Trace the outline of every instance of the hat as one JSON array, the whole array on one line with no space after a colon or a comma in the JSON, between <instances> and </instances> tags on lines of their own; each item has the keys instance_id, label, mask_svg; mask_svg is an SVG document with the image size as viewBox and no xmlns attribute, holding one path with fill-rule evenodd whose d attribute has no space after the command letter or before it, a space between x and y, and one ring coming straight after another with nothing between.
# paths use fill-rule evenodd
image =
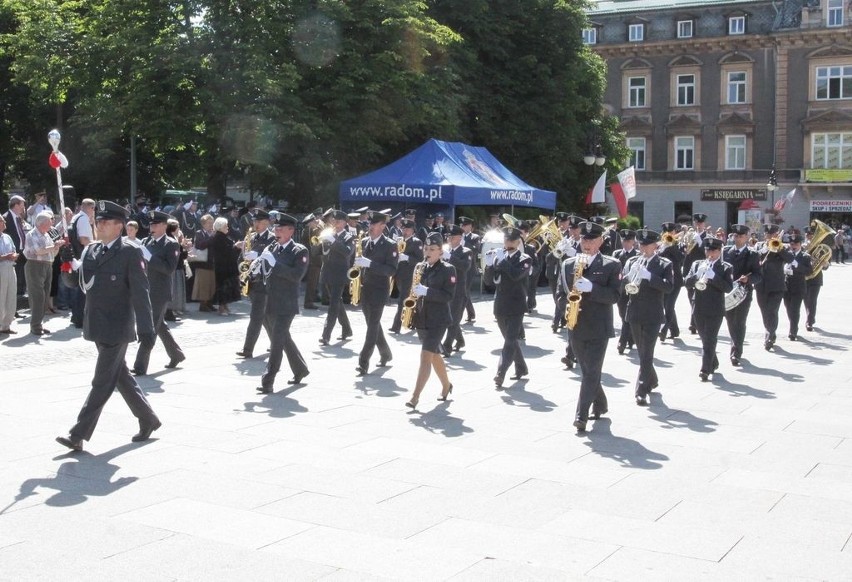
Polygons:
<instances>
[{"instance_id":1,"label":"hat","mask_svg":"<svg viewBox=\"0 0 852 582\"><path fill-rule=\"evenodd\" d=\"M361 214L369 212L369 208L370 207L366 206L355 210L354 212Z\"/></svg>"},{"instance_id":2,"label":"hat","mask_svg":"<svg viewBox=\"0 0 852 582\"><path fill-rule=\"evenodd\" d=\"M360 218L361 214L360 212L354 211L355 212L351 212L346 215L347 219L356 219Z\"/></svg>"},{"instance_id":3,"label":"hat","mask_svg":"<svg viewBox=\"0 0 852 582\"><path fill-rule=\"evenodd\" d=\"M330 209L329 215L331 219L336 220L347 220L348 217L347 214L340 210Z\"/></svg>"},{"instance_id":4,"label":"hat","mask_svg":"<svg viewBox=\"0 0 852 582\"><path fill-rule=\"evenodd\" d=\"M616 217L610 217L605 219L605 224L614 224L618 222L618 218Z\"/></svg>"},{"instance_id":5,"label":"hat","mask_svg":"<svg viewBox=\"0 0 852 582\"><path fill-rule=\"evenodd\" d=\"M664 222L661 226L662 232L672 232L680 229L680 225L674 222Z\"/></svg>"},{"instance_id":6,"label":"hat","mask_svg":"<svg viewBox=\"0 0 852 582\"><path fill-rule=\"evenodd\" d=\"M424 244L428 246L429 245L442 246L444 242L443 237L440 233L436 232L430 232L426 237Z\"/></svg>"},{"instance_id":7,"label":"hat","mask_svg":"<svg viewBox=\"0 0 852 582\"><path fill-rule=\"evenodd\" d=\"M660 234L654 231L645 228L635 232L635 234L637 241L640 245L654 244L660 241Z\"/></svg>"},{"instance_id":8,"label":"hat","mask_svg":"<svg viewBox=\"0 0 852 582\"><path fill-rule=\"evenodd\" d=\"M555 215L557 222L562 222L570 219L571 214L570 216L567 212L556 212Z\"/></svg>"},{"instance_id":9,"label":"hat","mask_svg":"<svg viewBox=\"0 0 852 582\"><path fill-rule=\"evenodd\" d=\"M802 235L798 233L793 233L788 236L788 242L791 243L803 243L804 239Z\"/></svg>"},{"instance_id":10,"label":"hat","mask_svg":"<svg viewBox=\"0 0 852 582\"><path fill-rule=\"evenodd\" d=\"M416 225L415 221L410 219L403 219L401 224L402 228L408 228L413 229L417 226Z\"/></svg>"},{"instance_id":11,"label":"hat","mask_svg":"<svg viewBox=\"0 0 852 582\"><path fill-rule=\"evenodd\" d=\"M223 214L231 211L234 207L226 205L222 205L219 210L220 213Z\"/></svg>"},{"instance_id":12,"label":"hat","mask_svg":"<svg viewBox=\"0 0 852 582\"><path fill-rule=\"evenodd\" d=\"M766 225L765 229L766 229L767 234L776 234L780 232L780 226L773 224L769 225Z\"/></svg>"},{"instance_id":13,"label":"hat","mask_svg":"<svg viewBox=\"0 0 852 582\"><path fill-rule=\"evenodd\" d=\"M520 240L521 236L521 232L518 228L507 226L502 229L503 234L505 239L511 241L516 240Z\"/></svg>"},{"instance_id":14,"label":"hat","mask_svg":"<svg viewBox=\"0 0 852 582\"><path fill-rule=\"evenodd\" d=\"M569 228L578 228L581 223L584 222L582 218L576 215L569 215L568 219L569 223Z\"/></svg>"},{"instance_id":15,"label":"hat","mask_svg":"<svg viewBox=\"0 0 852 582\"><path fill-rule=\"evenodd\" d=\"M370 224L382 223L386 223L389 218L388 214L384 212L378 212L374 211L370 217Z\"/></svg>"},{"instance_id":16,"label":"hat","mask_svg":"<svg viewBox=\"0 0 852 582\"><path fill-rule=\"evenodd\" d=\"M295 227L298 222L296 218L290 215L284 213L280 213L275 222L275 226L291 226Z\"/></svg>"},{"instance_id":17,"label":"hat","mask_svg":"<svg viewBox=\"0 0 852 582\"><path fill-rule=\"evenodd\" d=\"M465 233L464 232L459 225L450 225L447 230L447 234L451 236L454 235L462 235Z\"/></svg>"},{"instance_id":18,"label":"hat","mask_svg":"<svg viewBox=\"0 0 852 582\"><path fill-rule=\"evenodd\" d=\"M427 220L431 220L434 219L434 214L430 213L427 213L424 218Z\"/></svg>"},{"instance_id":19,"label":"hat","mask_svg":"<svg viewBox=\"0 0 852 582\"><path fill-rule=\"evenodd\" d=\"M156 210L148 211L148 217L151 224L165 224L171 216L168 213Z\"/></svg>"},{"instance_id":20,"label":"hat","mask_svg":"<svg viewBox=\"0 0 852 582\"><path fill-rule=\"evenodd\" d=\"M696 213L692 215L692 218L694 222L706 222L707 218L707 215L702 213Z\"/></svg>"},{"instance_id":21,"label":"hat","mask_svg":"<svg viewBox=\"0 0 852 582\"><path fill-rule=\"evenodd\" d=\"M637 232L633 230L629 229L622 229L618 232L622 240L635 240L637 237Z\"/></svg>"},{"instance_id":22,"label":"hat","mask_svg":"<svg viewBox=\"0 0 852 582\"><path fill-rule=\"evenodd\" d=\"M412 216L416 214L416 209L412 208L409 208L404 210L404 214L407 215L412 215Z\"/></svg>"},{"instance_id":23,"label":"hat","mask_svg":"<svg viewBox=\"0 0 852 582\"><path fill-rule=\"evenodd\" d=\"M594 216L587 219L591 222L597 224L604 224L605 220L603 216Z\"/></svg>"},{"instance_id":24,"label":"hat","mask_svg":"<svg viewBox=\"0 0 852 582\"><path fill-rule=\"evenodd\" d=\"M733 234L744 235L749 234L749 228L747 225L739 224L732 225L730 230Z\"/></svg>"},{"instance_id":25,"label":"hat","mask_svg":"<svg viewBox=\"0 0 852 582\"><path fill-rule=\"evenodd\" d=\"M114 202L105 200L101 200L96 204L95 217L97 219L108 219L125 221L128 217L128 213L125 208Z\"/></svg>"},{"instance_id":26,"label":"hat","mask_svg":"<svg viewBox=\"0 0 852 582\"><path fill-rule=\"evenodd\" d=\"M580 227L583 239L594 239L602 236L604 232L604 229L602 225L591 221L585 221L580 223Z\"/></svg>"},{"instance_id":27,"label":"hat","mask_svg":"<svg viewBox=\"0 0 852 582\"><path fill-rule=\"evenodd\" d=\"M520 220L517 224L517 228L525 232L529 232L531 228L530 225L530 221L524 220Z\"/></svg>"},{"instance_id":28,"label":"hat","mask_svg":"<svg viewBox=\"0 0 852 582\"><path fill-rule=\"evenodd\" d=\"M465 216L460 216L458 219L458 224L461 225L469 225L474 223L473 219L470 218Z\"/></svg>"},{"instance_id":29,"label":"hat","mask_svg":"<svg viewBox=\"0 0 852 582\"><path fill-rule=\"evenodd\" d=\"M399 212L390 217L390 219L391 221L395 221L403 218L403 216L401 212Z\"/></svg>"},{"instance_id":30,"label":"hat","mask_svg":"<svg viewBox=\"0 0 852 582\"><path fill-rule=\"evenodd\" d=\"M706 250L718 250L722 249L723 245L723 241L719 239L710 236L706 236L703 241L703 248Z\"/></svg>"},{"instance_id":31,"label":"hat","mask_svg":"<svg viewBox=\"0 0 852 582\"><path fill-rule=\"evenodd\" d=\"M317 207L319 208L314 209L312 213L315 217L318 217L324 214L322 207Z\"/></svg>"},{"instance_id":32,"label":"hat","mask_svg":"<svg viewBox=\"0 0 852 582\"><path fill-rule=\"evenodd\" d=\"M258 208L255 212L252 218L254 220L266 220L270 219L270 214L266 211ZM314 215L308 215L312 217Z\"/></svg>"},{"instance_id":33,"label":"hat","mask_svg":"<svg viewBox=\"0 0 852 582\"><path fill-rule=\"evenodd\" d=\"M307 214L304 218L303 216L302 222L303 224L307 224L312 221L316 219L316 218L313 213L309 214ZM259 218L255 217L256 221Z\"/></svg>"},{"instance_id":34,"label":"hat","mask_svg":"<svg viewBox=\"0 0 852 582\"><path fill-rule=\"evenodd\" d=\"M326 211L322 213L322 217L325 218L331 217L333 213L336 212L334 208L330 207Z\"/></svg>"}]
</instances>

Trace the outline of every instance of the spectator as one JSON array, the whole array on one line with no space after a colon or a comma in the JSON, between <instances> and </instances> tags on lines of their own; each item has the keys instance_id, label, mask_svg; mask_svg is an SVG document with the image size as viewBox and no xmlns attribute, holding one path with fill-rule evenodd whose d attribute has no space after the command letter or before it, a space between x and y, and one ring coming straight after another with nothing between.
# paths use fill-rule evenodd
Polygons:
<instances>
[{"instance_id":1,"label":"spectator","mask_svg":"<svg viewBox=\"0 0 852 582\"><path fill-rule=\"evenodd\" d=\"M62 238L54 242L47 232L52 228L53 216L48 210L37 215L35 219L35 227L26 236L24 251L27 261L25 268L25 277L31 312L30 329L32 334L40 336L51 332L43 327L43 321L49 296L52 277L52 263L59 248L66 243Z\"/></svg>"},{"instance_id":2,"label":"spectator","mask_svg":"<svg viewBox=\"0 0 852 582\"><path fill-rule=\"evenodd\" d=\"M34 224L35 217L40 213L46 211L50 211L52 214L52 210L48 205L46 192L39 192L34 195L35 202L26 209L27 220L30 224Z\"/></svg>"},{"instance_id":3,"label":"spectator","mask_svg":"<svg viewBox=\"0 0 852 582\"><path fill-rule=\"evenodd\" d=\"M219 216L215 221L213 226L215 233L209 247L214 269L215 279L215 289L214 301L218 306L218 315L230 315L228 303L239 300L240 296L239 273L239 262L240 248L228 236L228 218Z\"/></svg>"},{"instance_id":4,"label":"spectator","mask_svg":"<svg viewBox=\"0 0 852 582\"><path fill-rule=\"evenodd\" d=\"M194 244L195 252L189 256L195 268L194 272L192 294L192 300L200 302L199 312L213 312L214 308L211 302L216 289L212 258L209 249L214 234L213 227L214 220L211 215L206 214L200 218L200 227L194 238Z\"/></svg>"},{"instance_id":5,"label":"spectator","mask_svg":"<svg viewBox=\"0 0 852 582\"><path fill-rule=\"evenodd\" d=\"M834 259L835 263L845 264L846 252L845 246L846 242L846 235L843 229L838 229L834 238Z\"/></svg>"},{"instance_id":6,"label":"spectator","mask_svg":"<svg viewBox=\"0 0 852 582\"><path fill-rule=\"evenodd\" d=\"M138 243L139 241L137 236L139 231L139 224L135 221L131 220L126 223L125 229L126 233L125 239L133 243Z\"/></svg>"},{"instance_id":7,"label":"spectator","mask_svg":"<svg viewBox=\"0 0 852 582\"><path fill-rule=\"evenodd\" d=\"M15 244L10 236L5 233L6 227L6 219L0 214L0 334L14 334L18 332L11 330L11 323L14 318L16 307L17 280L14 265L18 257Z\"/></svg>"},{"instance_id":8,"label":"spectator","mask_svg":"<svg viewBox=\"0 0 852 582\"><path fill-rule=\"evenodd\" d=\"M167 309L164 317L165 321L179 321L181 317L186 309L186 290L185 286L186 276L185 270L186 260L188 256L188 249L191 244L184 236L176 219L169 219L167 223L166 235L176 240L180 246L180 251L176 271L174 274L172 286L172 299L167 305Z\"/></svg>"},{"instance_id":9,"label":"spectator","mask_svg":"<svg viewBox=\"0 0 852 582\"><path fill-rule=\"evenodd\" d=\"M15 264L15 269L17 280L17 295L24 295L26 290L25 285L25 268L26 258L23 253L26 235L31 227L24 219L25 213L25 201L23 197L16 195L12 195L9 201L9 209L4 216L6 221L8 233L16 247L16 251L19 256Z\"/></svg>"}]
</instances>

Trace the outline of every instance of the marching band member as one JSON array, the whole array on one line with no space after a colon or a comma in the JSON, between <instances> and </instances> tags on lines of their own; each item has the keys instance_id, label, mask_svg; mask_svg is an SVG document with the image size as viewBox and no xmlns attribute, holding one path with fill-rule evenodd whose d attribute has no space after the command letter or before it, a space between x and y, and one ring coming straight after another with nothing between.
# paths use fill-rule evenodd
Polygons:
<instances>
[{"instance_id":1,"label":"marching band member","mask_svg":"<svg viewBox=\"0 0 852 582\"><path fill-rule=\"evenodd\" d=\"M360 353L356 370L359 376L367 374L369 367L369 362L375 348L379 349L380 359L379 367L385 366L392 358L392 353L385 339L381 326L381 317L390 293L390 278L396 273L398 262L398 253L396 243L382 235L388 218L386 214L374 211L370 218L370 223L367 236L362 241L362 254L356 258L353 264L361 269L362 287L361 304L367 327L364 344Z\"/></svg>"},{"instance_id":2,"label":"marching band member","mask_svg":"<svg viewBox=\"0 0 852 582\"><path fill-rule=\"evenodd\" d=\"M647 396L658 384L658 377L653 364L655 347L660 326L665 320L665 297L673 289L674 275L672 262L656 253L660 237L658 233L647 229L643 229L636 232L635 236L640 246L639 254L628 260L622 275L628 277L628 285L634 283L635 287L626 286L625 294L628 298L625 320L629 327L636 345L639 359L639 373L635 387L635 397L637 405L643 406L647 405Z\"/></svg>"},{"instance_id":3,"label":"marching band member","mask_svg":"<svg viewBox=\"0 0 852 582\"><path fill-rule=\"evenodd\" d=\"M665 321L659 332L659 338L662 343L668 336L673 339L679 337L679 329L676 312L676 302L683 284L683 264L685 257L684 249L678 238L680 229L678 224L671 222L666 222L661 225L662 237L668 236L675 239L672 244L663 244L657 248L660 256L672 262L674 273L674 282L672 291L665 296Z\"/></svg>"},{"instance_id":4,"label":"marching band member","mask_svg":"<svg viewBox=\"0 0 852 582\"><path fill-rule=\"evenodd\" d=\"M726 310L725 317L731 341L730 358L732 365L738 366L742 357L746 328L746 323L752 300L752 288L761 280L760 258L757 252L750 249L747 245L749 234L749 226L735 223L730 229L733 236L733 245L723 247L722 260L732 266L733 271L732 275L735 285L740 285L745 293L744 298L736 307Z\"/></svg>"},{"instance_id":5,"label":"marching band member","mask_svg":"<svg viewBox=\"0 0 852 582\"><path fill-rule=\"evenodd\" d=\"M248 296L251 303L250 316L243 347L241 351L236 352L237 356L248 359L253 357L253 351L260 334L261 328L265 328L268 336L271 336L270 324L267 318L267 293L266 282L260 272L249 274L249 291ZM270 218L268 211L258 209L253 216L252 227L254 231L249 241L249 249L243 248L243 261L256 261L265 248L274 241L274 237L269 230Z\"/></svg>"},{"instance_id":6,"label":"marching band member","mask_svg":"<svg viewBox=\"0 0 852 582\"><path fill-rule=\"evenodd\" d=\"M683 243L685 251L685 256L682 268L682 273L684 277L690 272L694 262L704 260L705 256L703 245L703 241L707 235L705 231L706 214L696 212L693 216L693 231L687 231L683 238ZM694 307L694 290L687 286L687 293L689 301L691 307ZM689 329L692 334L697 333L696 326L694 320L694 314L690 319Z\"/></svg>"},{"instance_id":7,"label":"marching band member","mask_svg":"<svg viewBox=\"0 0 852 582\"><path fill-rule=\"evenodd\" d=\"M830 261L813 277L806 280L806 288L804 304L806 315L806 327L807 331L813 331L815 323L815 319L817 308L818 297L823 283L823 271L829 268ZM810 236L814 235L812 229L808 227L807 231Z\"/></svg>"},{"instance_id":8,"label":"marching band member","mask_svg":"<svg viewBox=\"0 0 852 582\"><path fill-rule=\"evenodd\" d=\"M455 267L443 260L443 237L438 232L429 234L424 248L425 260L416 267L420 270L420 280L413 290L417 298L413 319L413 324L422 343L420 361L415 387L411 400L405 406L416 410L420 395L433 369L442 384L442 392L439 401L446 401L453 388L447 374L446 366L440 353L440 343L451 321L450 304L457 290L457 273Z\"/></svg>"},{"instance_id":9,"label":"marching band member","mask_svg":"<svg viewBox=\"0 0 852 582\"><path fill-rule=\"evenodd\" d=\"M320 207L313 213L308 214L302 221L303 225L303 229L302 244L309 249L309 264L303 301L303 306L305 309L314 310L318 309L316 302L318 298L317 294L322 264L322 246L318 238L322 230L322 226L318 220L319 215L323 213Z\"/></svg>"},{"instance_id":10,"label":"marching band member","mask_svg":"<svg viewBox=\"0 0 852 582\"><path fill-rule=\"evenodd\" d=\"M733 270L731 265L721 260L723 241L707 236L702 243L706 259L694 262L684 280L687 289L693 290L693 317L698 334L702 342L702 363L699 375L703 382L708 381L709 375L714 373L718 366L718 359L716 353L717 336L725 313L725 295L733 289Z\"/></svg>"},{"instance_id":11,"label":"marching band member","mask_svg":"<svg viewBox=\"0 0 852 582\"><path fill-rule=\"evenodd\" d=\"M582 255L577 255L563 262L560 283L561 290L566 296L570 290L575 289L581 293L581 306L576 325L570 333L573 351L577 358L582 374L580 392L573 426L580 432L585 432L591 406L593 418L597 419L608 411L607 399L601 384L601 372L608 341L614 334L612 306L617 303L621 289L621 270L619 261L600 253L604 231L601 225L587 221L580 224ZM581 277L575 280L578 260L585 263Z\"/></svg>"},{"instance_id":12,"label":"marching band member","mask_svg":"<svg viewBox=\"0 0 852 582\"><path fill-rule=\"evenodd\" d=\"M629 297L626 293L622 293L618 300L617 305L621 326L620 336L617 345L617 350L620 355L624 353L625 349L633 349L634 342L629 323L625 319L628 301ZM635 246L636 240L636 232L630 229L623 229L619 232L622 247L614 252L612 256L620 262L623 274L625 266L630 259L640 254Z\"/></svg>"},{"instance_id":13,"label":"marching band member","mask_svg":"<svg viewBox=\"0 0 852 582\"><path fill-rule=\"evenodd\" d=\"M495 287L495 295L493 305L494 314L504 341L494 381L497 389L502 388L507 370L514 363L515 375L511 379L516 380L528 375L528 369L519 343L526 307L527 278L532 267L532 259L521 251L521 230L510 226L503 229L504 237L504 248L491 251L486 255L485 282Z\"/></svg>"},{"instance_id":14,"label":"marching band member","mask_svg":"<svg viewBox=\"0 0 852 582\"><path fill-rule=\"evenodd\" d=\"M320 342L324 346L329 344L331 333L339 319L343 333L340 338L344 340L352 336L352 330L345 307L341 304L344 288L349 285L348 272L354 249L355 237L348 229L346 213L339 210L333 210L329 215L334 231L325 233L320 240L323 250L323 264L320 277L321 285L327 288L329 297L329 307Z\"/></svg>"},{"instance_id":15,"label":"marching band member","mask_svg":"<svg viewBox=\"0 0 852 582\"><path fill-rule=\"evenodd\" d=\"M518 226L522 233L523 247L524 253L530 257L532 266L527 282L528 286L527 293L527 313L531 313L537 306L536 296L537 292L537 285L540 272L539 255L531 241L528 240L528 236L537 221L531 220L529 221L521 221ZM520 339L526 339L523 333Z\"/></svg>"},{"instance_id":16,"label":"marching band member","mask_svg":"<svg viewBox=\"0 0 852 582\"><path fill-rule=\"evenodd\" d=\"M785 248L780 239L781 228L775 224L767 226L767 239L759 246L761 274L761 279L755 286L755 291L765 330L764 346L767 351L771 349L776 340L776 333L778 325L778 314L785 290L785 278L784 265L793 260L789 250Z\"/></svg>"},{"instance_id":17,"label":"marching band member","mask_svg":"<svg viewBox=\"0 0 852 582\"><path fill-rule=\"evenodd\" d=\"M443 260L448 262L454 267L456 275L456 292L451 302L450 307L452 319L442 346L445 355L450 355L453 350L458 351L466 345L462 333L461 322L465 307L466 299L463 289L468 285L468 275L471 271L472 259L472 252L462 244L463 232L460 226L452 224L448 228L448 240L449 250L442 255Z\"/></svg>"},{"instance_id":18,"label":"marching band member","mask_svg":"<svg viewBox=\"0 0 852 582\"><path fill-rule=\"evenodd\" d=\"M463 231L462 244L471 251L472 257L472 261L471 266L464 289L458 289L464 292L465 296L465 310L467 315L466 320L469 323L473 323L476 317L474 308L471 297L470 286L474 278L479 272L480 258L482 243L480 235L473 231L474 220L468 217L462 216L457 220Z\"/></svg>"},{"instance_id":19,"label":"marching band member","mask_svg":"<svg viewBox=\"0 0 852 582\"><path fill-rule=\"evenodd\" d=\"M601 249L602 254L613 256L614 252L622 247L620 237L620 233L617 227L618 218L614 217L607 218L603 218L603 223L605 227L604 239L604 243Z\"/></svg>"},{"instance_id":20,"label":"marching band member","mask_svg":"<svg viewBox=\"0 0 852 582\"><path fill-rule=\"evenodd\" d=\"M415 266L423 260L424 254L423 242L413 235L416 227L414 220L406 218L402 220L402 238L405 244L403 252L399 253L396 280L399 293L396 313L389 331L396 334L401 332L401 317L404 301L410 295L413 274Z\"/></svg>"},{"instance_id":21,"label":"marching band member","mask_svg":"<svg viewBox=\"0 0 852 582\"><path fill-rule=\"evenodd\" d=\"M552 331L556 333L559 328L564 327L564 307L560 310L557 298L557 289L560 273L561 262L566 257L565 252L561 247L558 251L554 250L548 252L545 258L545 273L549 284L555 307L554 314L551 326ZM557 212L555 215L556 225L562 235L562 241L568 240L570 236L568 227L570 216L567 212ZM571 251L575 252L572 245Z\"/></svg>"},{"instance_id":22,"label":"marching band member","mask_svg":"<svg viewBox=\"0 0 852 582\"><path fill-rule=\"evenodd\" d=\"M792 258L791 262L784 266L786 277L785 291L783 299L789 322L789 339L796 342L798 338L798 329L802 304L805 298L807 283L805 277L811 273L812 267L811 255L802 250L803 238L801 234L795 233L788 236L789 248Z\"/></svg>"}]
</instances>

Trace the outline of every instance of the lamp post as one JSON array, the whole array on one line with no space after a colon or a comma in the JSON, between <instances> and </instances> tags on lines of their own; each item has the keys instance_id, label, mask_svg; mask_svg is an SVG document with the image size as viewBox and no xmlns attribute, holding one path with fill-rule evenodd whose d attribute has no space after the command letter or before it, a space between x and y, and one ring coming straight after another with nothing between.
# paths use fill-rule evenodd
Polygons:
<instances>
[{"instance_id":1,"label":"lamp post","mask_svg":"<svg viewBox=\"0 0 852 582\"><path fill-rule=\"evenodd\" d=\"M778 189L777 182L776 168L773 164L769 177L768 181L765 187L770 194L770 208L775 212L775 206L774 193ZM775 214L772 214L773 218L772 222L775 223Z\"/></svg>"},{"instance_id":2,"label":"lamp post","mask_svg":"<svg viewBox=\"0 0 852 582\"><path fill-rule=\"evenodd\" d=\"M583 159L584 164L590 167L593 179L591 187L594 187L594 182L596 175L595 166L600 167L606 163L606 158L603 152L599 139L599 135L596 121L591 127L587 133L586 140L586 150Z\"/></svg>"}]
</instances>

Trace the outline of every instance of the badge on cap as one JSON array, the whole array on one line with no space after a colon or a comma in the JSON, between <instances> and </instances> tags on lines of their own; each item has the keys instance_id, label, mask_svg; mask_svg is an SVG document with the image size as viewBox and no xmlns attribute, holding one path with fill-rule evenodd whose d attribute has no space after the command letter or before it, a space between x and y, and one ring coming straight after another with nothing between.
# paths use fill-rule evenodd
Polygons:
<instances>
[{"instance_id":1,"label":"badge on cap","mask_svg":"<svg viewBox=\"0 0 852 582\"><path fill-rule=\"evenodd\" d=\"M647 238L648 234L648 233L647 229L643 229L641 232L641 238Z\"/></svg>"},{"instance_id":2,"label":"badge on cap","mask_svg":"<svg viewBox=\"0 0 852 582\"><path fill-rule=\"evenodd\" d=\"M99 210L103 211L104 209L105 211L105 202L101 200L100 202L99 200Z\"/></svg>"},{"instance_id":3,"label":"badge on cap","mask_svg":"<svg viewBox=\"0 0 852 582\"><path fill-rule=\"evenodd\" d=\"M589 233L591 232L593 227L592 226L593 223L589 222L586 222L585 226L585 230L588 234Z\"/></svg>"},{"instance_id":4,"label":"badge on cap","mask_svg":"<svg viewBox=\"0 0 852 582\"><path fill-rule=\"evenodd\" d=\"M149 217L152 219L156 218L155 217L155 213L153 210L149 212Z\"/></svg>"}]
</instances>

